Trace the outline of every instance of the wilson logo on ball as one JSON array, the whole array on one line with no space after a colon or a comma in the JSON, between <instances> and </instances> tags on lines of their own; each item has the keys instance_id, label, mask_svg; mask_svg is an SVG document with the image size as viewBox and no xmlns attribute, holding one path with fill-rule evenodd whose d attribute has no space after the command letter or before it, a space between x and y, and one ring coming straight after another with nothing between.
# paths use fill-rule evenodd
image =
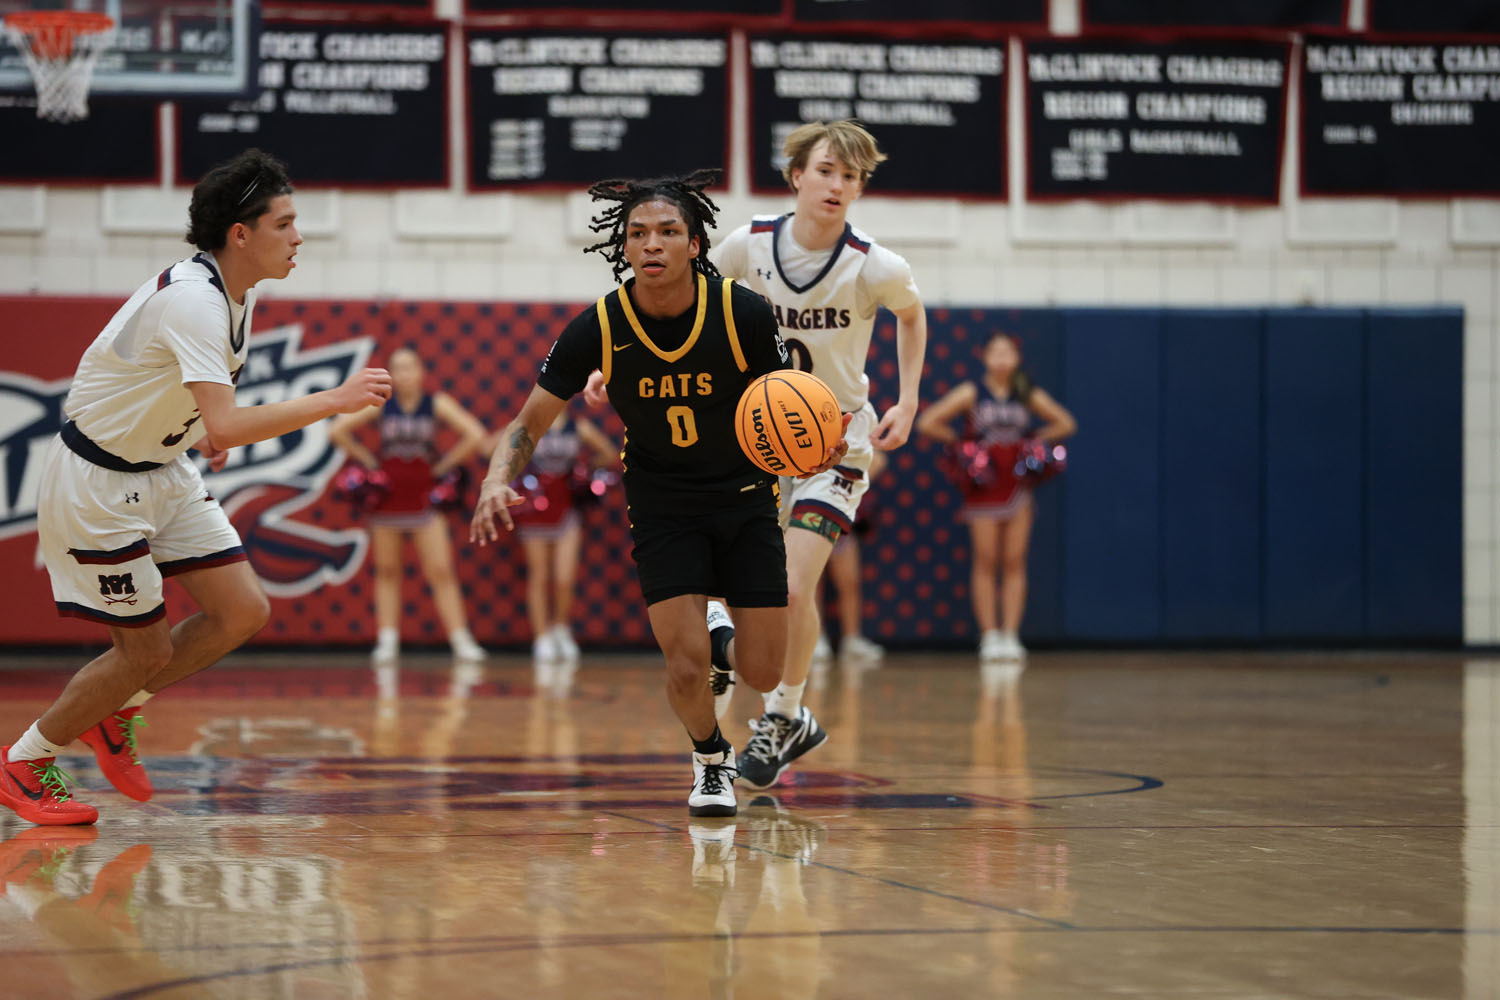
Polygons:
<instances>
[{"instance_id":1,"label":"wilson logo on ball","mask_svg":"<svg viewBox=\"0 0 1500 1000\"><path fill-rule=\"evenodd\" d=\"M832 390L821 379L802 371L787 369L770 373L753 380L742 395L736 414L736 429L739 442L747 457L762 470L775 475L803 475L821 463L829 450L842 436L841 413Z\"/></svg>"}]
</instances>

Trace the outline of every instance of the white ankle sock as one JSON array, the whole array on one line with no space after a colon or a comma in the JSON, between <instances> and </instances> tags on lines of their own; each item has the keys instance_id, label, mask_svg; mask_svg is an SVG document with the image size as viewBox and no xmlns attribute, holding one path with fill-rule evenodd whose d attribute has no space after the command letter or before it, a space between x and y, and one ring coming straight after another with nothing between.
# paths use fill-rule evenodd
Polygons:
<instances>
[{"instance_id":1,"label":"white ankle sock","mask_svg":"<svg viewBox=\"0 0 1500 1000\"><path fill-rule=\"evenodd\" d=\"M466 643L470 643L474 642L472 635L466 627L461 627L450 632L448 635L450 645L455 646Z\"/></svg>"},{"instance_id":2,"label":"white ankle sock","mask_svg":"<svg viewBox=\"0 0 1500 1000\"><path fill-rule=\"evenodd\" d=\"M377 645L395 646L399 644L399 628L379 628L377 635Z\"/></svg>"},{"instance_id":3,"label":"white ankle sock","mask_svg":"<svg viewBox=\"0 0 1500 1000\"><path fill-rule=\"evenodd\" d=\"M767 712L777 714L789 719L794 719L800 711L802 695L806 685L806 681L793 685L783 682L765 697L765 707Z\"/></svg>"},{"instance_id":4,"label":"white ankle sock","mask_svg":"<svg viewBox=\"0 0 1500 1000\"><path fill-rule=\"evenodd\" d=\"M39 731L38 725L35 721L24 735L13 744L7 755L10 761L42 759L55 756L64 749L64 745L55 744L47 740Z\"/></svg>"},{"instance_id":5,"label":"white ankle sock","mask_svg":"<svg viewBox=\"0 0 1500 1000\"><path fill-rule=\"evenodd\" d=\"M124 704L121 708L135 708L144 705L154 694L142 688Z\"/></svg>"}]
</instances>

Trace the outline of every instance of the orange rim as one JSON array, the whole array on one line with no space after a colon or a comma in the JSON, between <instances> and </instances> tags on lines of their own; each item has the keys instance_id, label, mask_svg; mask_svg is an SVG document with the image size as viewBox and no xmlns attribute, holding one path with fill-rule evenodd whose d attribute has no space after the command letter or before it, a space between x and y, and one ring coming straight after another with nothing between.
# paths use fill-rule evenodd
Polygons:
<instances>
[{"instance_id":1,"label":"orange rim","mask_svg":"<svg viewBox=\"0 0 1500 1000\"><path fill-rule=\"evenodd\" d=\"M103 13L76 11L20 11L5 15L4 22L7 28L31 36L33 50L38 57L49 59L65 58L71 54L75 39L82 35L95 34L110 30L114 25L113 19Z\"/></svg>"}]
</instances>

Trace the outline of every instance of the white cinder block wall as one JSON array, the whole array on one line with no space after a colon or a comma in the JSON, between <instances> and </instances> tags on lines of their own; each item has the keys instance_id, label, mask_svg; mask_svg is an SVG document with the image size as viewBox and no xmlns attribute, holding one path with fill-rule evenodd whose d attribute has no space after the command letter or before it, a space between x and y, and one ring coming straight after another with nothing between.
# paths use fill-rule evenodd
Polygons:
<instances>
[{"instance_id":1,"label":"white cinder block wall","mask_svg":"<svg viewBox=\"0 0 1500 1000\"><path fill-rule=\"evenodd\" d=\"M1010 204L880 198L878 180L852 214L855 222L910 259L929 305L1459 305L1465 310L1464 451L1465 635L1470 644L1500 642L1500 559L1497 350L1500 333L1500 201L1299 200L1294 144L1289 141L1281 207L1249 208L1155 203L1024 205L1019 75L1012 73ZM598 258L583 256L589 207L581 195L463 195L457 171L463 164L461 126L453 128L455 176L450 191L373 193L303 191L297 201L306 242L293 278L266 286L262 294L291 297L590 300L609 284L608 270ZM187 190L163 188L0 187L0 293L124 295L164 263L182 256ZM721 217L731 229L753 213L783 210L788 199L749 196L744 163L735 163ZM1054 2L1053 30L1076 31L1075 0ZM735 116L743 119L743 81L735 81ZM458 0L439 0L439 14L454 16Z\"/></svg>"}]
</instances>

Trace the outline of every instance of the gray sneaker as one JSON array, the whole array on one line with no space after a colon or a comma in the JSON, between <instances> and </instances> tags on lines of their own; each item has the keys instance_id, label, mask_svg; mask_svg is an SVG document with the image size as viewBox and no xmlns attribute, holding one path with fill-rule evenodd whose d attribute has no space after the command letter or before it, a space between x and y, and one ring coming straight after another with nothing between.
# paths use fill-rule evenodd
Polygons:
<instances>
[{"instance_id":1,"label":"gray sneaker","mask_svg":"<svg viewBox=\"0 0 1500 1000\"><path fill-rule=\"evenodd\" d=\"M781 743L780 762L780 771L784 772L791 764L826 741L828 737L826 731L822 730L809 708L802 706L790 730Z\"/></svg>"},{"instance_id":2,"label":"gray sneaker","mask_svg":"<svg viewBox=\"0 0 1500 1000\"><path fill-rule=\"evenodd\" d=\"M784 769L782 762L782 749L788 735L793 729L794 721L776 713L766 712L757 720L750 720L749 724L752 735L738 761L739 777L754 789L765 789L774 785Z\"/></svg>"}]
</instances>

